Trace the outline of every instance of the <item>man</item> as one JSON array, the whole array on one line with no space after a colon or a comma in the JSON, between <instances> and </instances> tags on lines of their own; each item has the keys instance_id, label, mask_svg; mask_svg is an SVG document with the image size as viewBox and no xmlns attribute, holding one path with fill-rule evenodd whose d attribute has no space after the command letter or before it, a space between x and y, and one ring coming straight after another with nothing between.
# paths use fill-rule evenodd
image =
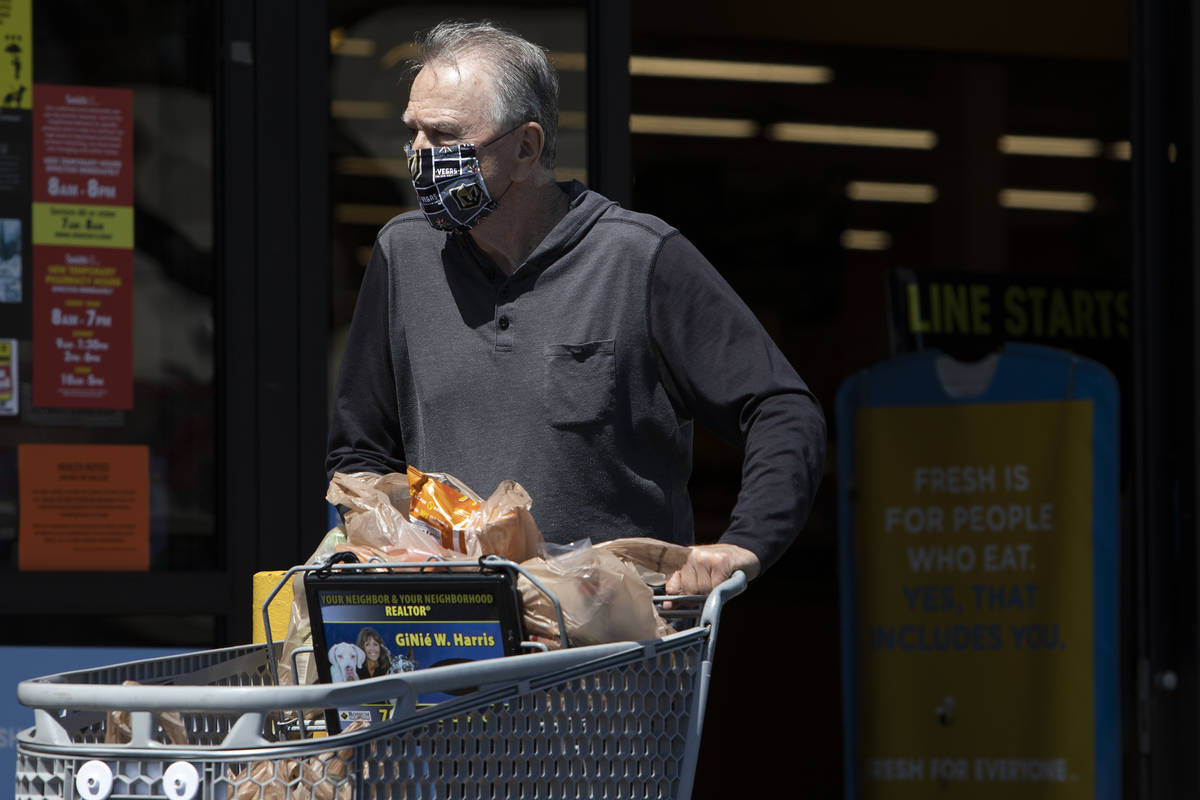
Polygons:
<instances>
[{"instance_id":1,"label":"man","mask_svg":"<svg viewBox=\"0 0 1200 800\"><path fill-rule=\"evenodd\" d=\"M729 527L718 544L694 546L687 564L667 580L670 593L705 593L738 569L752 578L781 555L803 525L822 471L826 430L819 405L754 317L714 269L684 237L657 218L630 212L579 184L554 182L558 84L542 49L489 23L443 23L426 34L404 118L413 135L407 154L421 210L396 217L380 231L362 286L342 365L331 429L328 472L402 472L408 462L424 470L448 472L485 494L506 478L522 483L534 500L533 514L549 541L649 536L692 546L693 520L688 491L693 419L745 447L742 485Z\"/></svg>"}]
</instances>

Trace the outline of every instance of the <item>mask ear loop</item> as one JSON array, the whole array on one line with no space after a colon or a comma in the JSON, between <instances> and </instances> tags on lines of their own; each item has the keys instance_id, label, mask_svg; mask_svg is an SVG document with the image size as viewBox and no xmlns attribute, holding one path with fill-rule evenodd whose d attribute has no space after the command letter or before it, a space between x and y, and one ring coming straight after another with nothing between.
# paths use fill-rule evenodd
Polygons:
<instances>
[{"instance_id":1,"label":"mask ear loop","mask_svg":"<svg viewBox=\"0 0 1200 800\"><path fill-rule=\"evenodd\" d=\"M495 137L488 142L477 146L480 149L489 146L502 139L520 128L529 122L528 120L522 122L505 132Z\"/></svg>"},{"instance_id":2,"label":"mask ear loop","mask_svg":"<svg viewBox=\"0 0 1200 800\"><path fill-rule=\"evenodd\" d=\"M503 198L512 187L514 185L515 181L510 180L509 186L498 196L493 199L493 201L497 207Z\"/></svg>"},{"instance_id":3,"label":"mask ear loop","mask_svg":"<svg viewBox=\"0 0 1200 800\"><path fill-rule=\"evenodd\" d=\"M504 133L494 138L490 142L477 146L477 151L489 146L512 133L525 125L529 121L523 121ZM510 179L509 186L499 195L492 198L494 205L492 211L497 209L501 201L516 182ZM482 180L482 176L480 176L481 180L486 188L486 181Z\"/></svg>"},{"instance_id":4,"label":"mask ear loop","mask_svg":"<svg viewBox=\"0 0 1200 800\"><path fill-rule=\"evenodd\" d=\"M493 212L498 208L501 201L516 182L510 179L509 185L498 195L494 195L488 190L489 199L493 207L487 211L487 215ZM476 154L484 148L498 141L516 130L526 123L523 122L487 143L476 146ZM479 180L487 191L487 185L480 173ZM476 217L472 219L477 219L481 214L477 213ZM477 157L475 162L478 163Z\"/></svg>"}]
</instances>

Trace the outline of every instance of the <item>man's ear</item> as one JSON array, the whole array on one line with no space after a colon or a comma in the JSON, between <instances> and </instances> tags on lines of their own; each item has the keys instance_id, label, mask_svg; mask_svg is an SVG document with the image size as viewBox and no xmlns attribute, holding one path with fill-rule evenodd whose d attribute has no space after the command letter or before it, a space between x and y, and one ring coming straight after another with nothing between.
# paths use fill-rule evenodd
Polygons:
<instances>
[{"instance_id":1,"label":"man's ear","mask_svg":"<svg viewBox=\"0 0 1200 800\"><path fill-rule=\"evenodd\" d=\"M513 174L513 180L517 182L528 180L536 171L540 163L541 154L545 144L545 132L537 122L530 121L518 132L519 140L517 155L517 164Z\"/></svg>"}]
</instances>

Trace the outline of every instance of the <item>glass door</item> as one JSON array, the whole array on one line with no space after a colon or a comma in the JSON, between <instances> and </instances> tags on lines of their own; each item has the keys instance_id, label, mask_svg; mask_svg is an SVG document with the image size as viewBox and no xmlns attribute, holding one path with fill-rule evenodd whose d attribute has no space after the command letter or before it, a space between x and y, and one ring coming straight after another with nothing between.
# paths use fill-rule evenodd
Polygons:
<instances>
[{"instance_id":1,"label":"glass door","mask_svg":"<svg viewBox=\"0 0 1200 800\"><path fill-rule=\"evenodd\" d=\"M188 585L131 603L122 599L137 587L167 588L153 578L221 574L229 560L217 523L216 340L214 302L218 271L214 247L214 112L216 16L212 2L135 3L47 0L6 4L3 131L7 178L3 187L5 252L0 334L0 570L7 572L0 638L10 644L154 642L207 644L218 634L214 613L180 613L164 626L145 616L154 608L181 606L173 596Z\"/></svg>"},{"instance_id":2,"label":"glass door","mask_svg":"<svg viewBox=\"0 0 1200 800\"><path fill-rule=\"evenodd\" d=\"M15 0L0 7L7 56L0 78L0 297L0 640L7 645L153 645L203 647L249 641L252 572L289 567L312 551L325 529L323 469L328 282L326 147L328 35L323 5L297 2Z\"/></svg>"}]
</instances>

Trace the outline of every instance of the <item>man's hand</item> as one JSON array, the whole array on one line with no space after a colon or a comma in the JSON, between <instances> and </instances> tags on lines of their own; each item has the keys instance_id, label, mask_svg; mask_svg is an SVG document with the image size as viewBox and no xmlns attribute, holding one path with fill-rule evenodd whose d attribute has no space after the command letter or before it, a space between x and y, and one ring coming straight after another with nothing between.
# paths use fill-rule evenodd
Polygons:
<instances>
[{"instance_id":1,"label":"man's hand","mask_svg":"<svg viewBox=\"0 0 1200 800\"><path fill-rule=\"evenodd\" d=\"M680 569L669 576L665 588L667 595L679 595L706 594L738 570L744 571L748 580L756 577L761 570L760 561L754 553L737 545L717 544L692 546L687 561Z\"/></svg>"}]
</instances>

